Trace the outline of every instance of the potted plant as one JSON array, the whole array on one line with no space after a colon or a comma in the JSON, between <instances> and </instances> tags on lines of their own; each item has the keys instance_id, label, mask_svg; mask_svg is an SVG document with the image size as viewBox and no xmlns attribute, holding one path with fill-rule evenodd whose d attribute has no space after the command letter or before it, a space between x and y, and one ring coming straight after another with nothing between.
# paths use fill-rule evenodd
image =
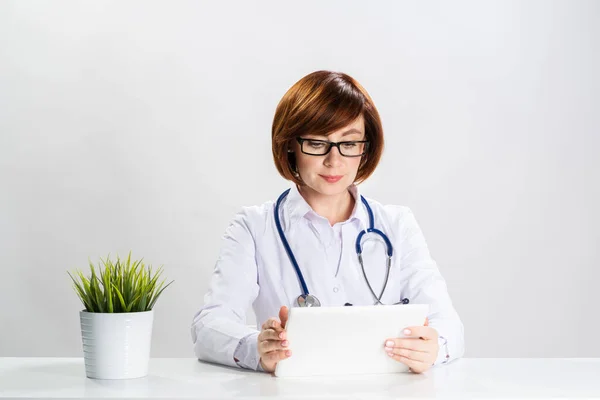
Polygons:
<instances>
[{"instance_id":1,"label":"potted plant","mask_svg":"<svg viewBox=\"0 0 600 400\"><path fill-rule=\"evenodd\" d=\"M164 280L158 281L162 271L162 266L153 274L151 266L146 267L142 259L131 261L131 251L127 260L122 262L118 256L115 264L110 259L110 255L102 261L104 268L98 267L98 273L90 260L90 275L86 276L79 270L75 270L76 277L67 272L73 281L73 287L85 307L80 313L80 319L85 368L87 377L97 379L126 379L147 376L150 355L153 318L153 308L159 296L173 281L164 286Z\"/></svg>"}]
</instances>

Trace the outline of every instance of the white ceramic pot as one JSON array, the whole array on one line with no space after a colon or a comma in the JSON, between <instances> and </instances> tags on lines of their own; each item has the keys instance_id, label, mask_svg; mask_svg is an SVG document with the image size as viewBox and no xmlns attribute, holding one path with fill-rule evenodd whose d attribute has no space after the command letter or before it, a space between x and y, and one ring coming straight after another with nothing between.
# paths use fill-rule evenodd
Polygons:
<instances>
[{"instance_id":1,"label":"white ceramic pot","mask_svg":"<svg viewBox=\"0 0 600 400\"><path fill-rule=\"evenodd\" d=\"M150 355L153 320L153 311L125 313L92 313L81 310L80 317L82 339L86 374L88 378L101 379L127 379L143 377L147 375Z\"/></svg>"}]
</instances>

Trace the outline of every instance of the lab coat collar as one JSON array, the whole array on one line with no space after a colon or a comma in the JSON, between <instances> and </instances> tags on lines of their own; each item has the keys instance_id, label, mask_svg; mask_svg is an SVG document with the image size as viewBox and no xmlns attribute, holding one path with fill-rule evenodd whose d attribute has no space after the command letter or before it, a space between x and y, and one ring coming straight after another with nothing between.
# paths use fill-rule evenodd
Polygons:
<instances>
[{"instance_id":1,"label":"lab coat collar","mask_svg":"<svg viewBox=\"0 0 600 400\"><path fill-rule=\"evenodd\" d=\"M284 208L287 221L285 228L286 231L301 219L313 215L318 215L306 201L299 192L297 185L293 182L290 187L290 191L285 200L282 207ZM352 184L348 189L355 200L354 208L349 218L349 221L357 220L360 224L362 229L367 229L369 222L369 218L365 207L360 197L360 193L357 185Z\"/></svg>"}]
</instances>

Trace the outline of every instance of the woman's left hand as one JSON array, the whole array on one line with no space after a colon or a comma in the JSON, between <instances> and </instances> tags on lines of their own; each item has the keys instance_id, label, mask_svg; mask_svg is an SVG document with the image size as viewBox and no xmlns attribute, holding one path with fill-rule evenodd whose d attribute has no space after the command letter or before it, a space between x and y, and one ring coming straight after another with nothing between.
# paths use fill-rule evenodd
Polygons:
<instances>
[{"instance_id":1,"label":"woman's left hand","mask_svg":"<svg viewBox=\"0 0 600 400\"><path fill-rule=\"evenodd\" d=\"M405 338L394 338L386 340L385 345L385 349L389 356L395 360L408 366L414 373L421 373L426 371L433 365L437 358L439 350L438 337L438 332L433 328L428 326L428 321L426 321L424 326L419 326L409 327L405 329L404 334L413 337Z\"/></svg>"}]
</instances>

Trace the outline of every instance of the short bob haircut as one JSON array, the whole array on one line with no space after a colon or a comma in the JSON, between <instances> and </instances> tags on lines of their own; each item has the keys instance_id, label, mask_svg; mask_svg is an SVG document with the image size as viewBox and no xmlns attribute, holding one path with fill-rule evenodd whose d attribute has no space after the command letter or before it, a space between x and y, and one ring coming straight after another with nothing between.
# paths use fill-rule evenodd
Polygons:
<instances>
[{"instance_id":1,"label":"short bob haircut","mask_svg":"<svg viewBox=\"0 0 600 400\"><path fill-rule=\"evenodd\" d=\"M365 140L369 141L367 153L362 157L354 184L361 183L373 173L380 160L384 146L383 129L378 112L368 93L356 80L344 73L321 70L309 74L293 85L285 94L277 106L272 127L272 152L277 170L286 179L292 181L299 185L303 185L301 178L293 175L296 168L295 154L288 151L297 137L307 134L318 135L328 135L350 124L362 115L364 119L365 129Z\"/></svg>"}]
</instances>

